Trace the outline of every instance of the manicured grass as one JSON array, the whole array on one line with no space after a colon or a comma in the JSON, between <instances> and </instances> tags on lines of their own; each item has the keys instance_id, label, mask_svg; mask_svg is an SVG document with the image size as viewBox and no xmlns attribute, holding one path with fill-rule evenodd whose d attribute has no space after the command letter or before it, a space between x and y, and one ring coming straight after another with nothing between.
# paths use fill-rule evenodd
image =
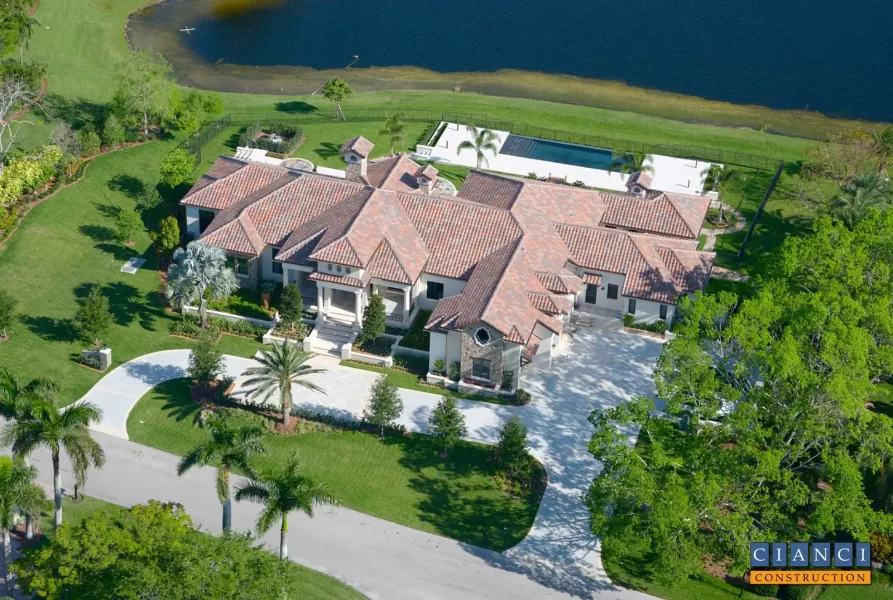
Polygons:
<instances>
[{"instance_id":1,"label":"manicured grass","mask_svg":"<svg viewBox=\"0 0 893 600\"><path fill-rule=\"evenodd\" d=\"M509 497L495 486L491 447L463 441L444 459L432 438L418 434L388 437L383 440L368 433L344 431L336 433L307 433L286 437L269 434L264 441L270 453L256 461L260 468L280 465L297 450L307 472L330 485L345 506L378 517L421 530L446 536L481 547L503 550L520 542L526 535L536 515L540 498L521 500ZM129 415L127 426L129 436L133 441L182 455L207 438L207 431L193 425L199 407L190 399L188 382L181 379L158 386L140 400Z\"/></svg>"},{"instance_id":2,"label":"manicured grass","mask_svg":"<svg viewBox=\"0 0 893 600\"><path fill-rule=\"evenodd\" d=\"M301 597L325 599L360 599L365 597L354 589L327 575L296 563L295 568L301 573L306 587L304 591L307 595ZM74 503L69 496L64 496L63 501L63 524L77 527L82 521L103 510L115 510L123 507L89 496L84 496L82 502ZM41 513L40 524L40 531L46 536L36 544L43 545L53 538L54 530L54 512L50 510Z\"/></svg>"},{"instance_id":3,"label":"manicured grass","mask_svg":"<svg viewBox=\"0 0 893 600\"><path fill-rule=\"evenodd\" d=\"M889 579L882 574L875 572L872 575L872 584L869 586L843 586L839 585L829 586L825 586L817 597L817 600L851 600L855 598L859 600L893 600L893 587L890 586Z\"/></svg>"},{"instance_id":4,"label":"manicured grass","mask_svg":"<svg viewBox=\"0 0 893 600\"><path fill-rule=\"evenodd\" d=\"M677 582L673 587L659 583L652 578L649 566L654 560L646 554L639 551L618 561L608 552L602 552L602 563L609 577L614 584L669 600L732 600L736 599L761 600L761 598L747 590L748 585L742 581L735 585L722 579L705 574L698 578L691 577Z\"/></svg>"},{"instance_id":5,"label":"manicured grass","mask_svg":"<svg viewBox=\"0 0 893 600\"><path fill-rule=\"evenodd\" d=\"M381 367L350 360L342 360L339 364L343 366L387 375L389 382L396 387L457 398L503 405L515 405L514 397L485 396L459 393L434 385L425 383L423 379L425 374L400 369Z\"/></svg>"},{"instance_id":6,"label":"manicured grass","mask_svg":"<svg viewBox=\"0 0 893 600\"><path fill-rule=\"evenodd\" d=\"M81 181L40 204L26 217L21 227L0 250L0 283L17 301L18 322L11 327L11 340L0 344L0 363L24 380L36 377L49 377L61 384L61 398L68 403L80 398L103 375L74 363L74 359L86 345L78 339L72 322L79 302L93 283L99 283L109 299L115 322L103 339L112 350L115 365L153 351L174 348L188 348L192 343L168 335L169 323L177 316L165 311L158 302L159 279L154 252L145 233L138 235L134 248L125 247L114 239L114 211L118 208L134 208L133 193L144 185L155 185L160 159L177 143L173 140L152 143L102 156L92 163ZM223 336L222 349L231 354L251 357L259 346L253 340ZM120 273L120 267L131 256L143 257L148 262L134 275Z\"/></svg>"}]
</instances>

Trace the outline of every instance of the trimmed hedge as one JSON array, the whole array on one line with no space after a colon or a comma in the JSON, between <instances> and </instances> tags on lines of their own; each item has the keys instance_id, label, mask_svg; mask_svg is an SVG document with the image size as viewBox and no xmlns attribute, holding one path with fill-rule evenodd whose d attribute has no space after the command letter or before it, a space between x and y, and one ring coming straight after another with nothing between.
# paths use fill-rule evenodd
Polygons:
<instances>
[{"instance_id":1,"label":"trimmed hedge","mask_svg":"<svg viewBox=\"0 0 893 600\"><path fill-rule=\"evenodd\" d=\"M398 345L403 347L416 349L424 351L428 351L430 347L430 333L423 329L431 314L431 311L420 311L409 328L403 336Z\"/></svg>"},{"instance_id":2,"label":"trimmed hedge","mask_svg":"<svg viewBox=\"0 0 893 600\"><path fill-rule=\"evenodd\" d=\"M239 146L262 149L270 152L287 155L295 151L303 139L303 129L295 125L284 123L271 123L263 127L258 121L244 131L239 137ZM287 139L275 143L267 137L260 137L262 133L275 134Z\"/></svg>"},{"instance_id":3,"label":"trimmed hedge","mask_svg":"<svg viewBox=\"0 0 893 600\"><path fill-rule=\"evenodd\" d=\"M642 330L662 334L666 332L667 327L666 322L660 320L649 323L636 322L635 317L631 314L625 314L623 318L623 323L624 327Z\"/></svg>"}]
</instances>

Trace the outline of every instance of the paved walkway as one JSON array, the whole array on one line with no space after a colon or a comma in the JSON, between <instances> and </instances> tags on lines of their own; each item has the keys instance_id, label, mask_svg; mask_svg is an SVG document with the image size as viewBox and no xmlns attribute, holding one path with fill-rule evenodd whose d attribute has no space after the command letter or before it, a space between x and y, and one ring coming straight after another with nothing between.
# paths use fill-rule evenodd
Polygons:
<instances>
[{"instance_id":1,"label":"paved walkway","mask_svg":"<svg viewBox=\"0 0 893 600\"><path fill-rule=\"evenodd\" d=\"M343 508L327 510L314 521L303 519L293 530L297 561L339 577L371 596L386 598L591 598L640 598L645 596L612 586L601 566L597 539L590 533L587 508L580 498L598 471L598 464L586 450L592 428L586 420L592 408L613 406L637 394L654 395L651 376L661 345L653 339L623 333L581 329L565 354L556 358L548 371L525 370L521 385L532 393L535 401L522 408L459 400L469 431L469 439L493 444L503 423L515 413L529 426L532 453L547 467L549 484L530 535L518 546L499 554L401 526ZM182 502L199 524L215 532L219 530L219 507L211 483L213 470L179 480L175 474L176 457L126 441L126 416L142 395L158 383L184 376L189 351L175 350L149 354L117 368L85 396L104 410L104 421L94 429L115 437L98 436L110 457L106 468L91 475L88 494L127 506L154 498ZM317 358L329 371L314 378L329 394L296 393L300 406L334 414L360 416L376 373L337 366L324 357ZM401 389L404 411L401 421L409 430L426 432L428 415L441 396ZM235 510L234 527L249 529L256 511L239 506ZM249 359L227 357L227 373L236 377L254 361ZM39 466L42 476L50 477L48 463ZM275 535L265 541L275 547Z\"/></svg>"}]
</instances>

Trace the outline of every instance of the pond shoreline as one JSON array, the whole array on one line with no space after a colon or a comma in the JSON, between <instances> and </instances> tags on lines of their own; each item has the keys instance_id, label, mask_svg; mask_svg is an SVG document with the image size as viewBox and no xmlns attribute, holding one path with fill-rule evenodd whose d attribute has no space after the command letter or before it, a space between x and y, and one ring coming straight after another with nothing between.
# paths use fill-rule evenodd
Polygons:
<instances>
[{"instance_id":1,"label":"pond shoreline","mask_svg":"<svg viewBox=\"0 0 893 600\"><path fill-rule=\"evenodd\" d=\"M384 91L442 91L540 100L642 114L692 123L758 130L781 135L813 139L825 139L831 134L856 128L873 129L880 124L867 121L828 117L816 111L775 109L757 105L747 105L628 85L622 82L503 68L493 72L460 72L442 73L416 66L321 69L298 66L259 66L206 62L185 46L178 31L151 30L138 25L139 18L147 15L158 2L152 2L130 14L125 27L125 37L132 50L149 49L163 54L173 65L176 78L184 86L221 92L263 95L316 95L326 80L336 76L346 78L357 92Z\"/></svg>"}]
</instances>

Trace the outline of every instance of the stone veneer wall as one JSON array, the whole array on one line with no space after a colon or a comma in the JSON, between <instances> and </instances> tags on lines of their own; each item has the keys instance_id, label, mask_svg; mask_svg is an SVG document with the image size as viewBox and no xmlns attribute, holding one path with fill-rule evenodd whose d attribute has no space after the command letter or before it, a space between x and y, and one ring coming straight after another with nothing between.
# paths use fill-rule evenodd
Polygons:
<instances>
[{"instance_id":1,"label":"stone veneer wall","mask_svg":"<svg viewBox=\"0 0 893 600\"><path fill-rule=\"evenodd\" d=\"M493 329L481 324L477 324L465 328L462 333L461 360L461 375L463 379L472 377L472 358L487 359L491 361L490 368L490 382L497 386L501 385L504 366L504 351L505 343L501 334ZM478 345L474 337L475 333L480 327L484 327L490 333L491 339L490 343L485 346Z\"/></svg>"}]
</instances>

